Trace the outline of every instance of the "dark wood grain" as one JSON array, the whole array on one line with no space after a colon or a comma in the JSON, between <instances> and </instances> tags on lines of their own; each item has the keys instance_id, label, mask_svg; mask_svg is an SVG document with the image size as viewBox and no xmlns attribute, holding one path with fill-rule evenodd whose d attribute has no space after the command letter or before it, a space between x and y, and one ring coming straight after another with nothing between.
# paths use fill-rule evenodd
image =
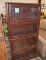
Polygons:
<instances>
[{"instance_id":1,"label":"dark wood grain","mask_svg":"<svg viewBox=\"0 0 46 60\"><path fill-rule=\"evenodd\" d=\"M39 1L37 2L41 4L41 0L37 0Z\"/></svg>"}]
</instances>

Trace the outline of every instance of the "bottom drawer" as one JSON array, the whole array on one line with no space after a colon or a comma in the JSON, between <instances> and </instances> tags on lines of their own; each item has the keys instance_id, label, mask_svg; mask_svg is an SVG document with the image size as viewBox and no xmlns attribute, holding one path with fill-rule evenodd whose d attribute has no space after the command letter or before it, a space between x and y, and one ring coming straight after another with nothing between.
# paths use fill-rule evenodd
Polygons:
<instances>
[{"instance_id":1,"label":"bottom drawer","mask_svg":"<svg viewBox=\"0 0 46 60\"><path fill-rule=\"evenodd\" d=\"M34 49L31 49L19 52L12 53L12 56L13 60L27 60L32 58L36 56L36 50L37 52L36 48L32 48Z\"/></svg>"}]
</instances>

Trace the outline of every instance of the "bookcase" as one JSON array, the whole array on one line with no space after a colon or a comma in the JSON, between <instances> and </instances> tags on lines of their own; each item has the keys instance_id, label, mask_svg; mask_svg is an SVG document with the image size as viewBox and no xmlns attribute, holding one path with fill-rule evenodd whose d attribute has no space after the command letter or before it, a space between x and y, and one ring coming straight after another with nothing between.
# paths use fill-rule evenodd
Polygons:
<instances>
[{"instance_id":1,"label":"bookcase","mask_svg":"<svg viewBox=\"0 0 46 60\"><path fill-rule=\"evenodd\" d=\"M9 40L11 48L12 58L12 60L28 60L32 58L36 57L37 51L37 49L38 38L39 30L40 18L40 14L41 6L40 8L41 5L40 4L36 4L24 3L6 3L6 11L8 23L8 28L9 32L8 36L9 34Z\"/></svg>"}]
</instances>

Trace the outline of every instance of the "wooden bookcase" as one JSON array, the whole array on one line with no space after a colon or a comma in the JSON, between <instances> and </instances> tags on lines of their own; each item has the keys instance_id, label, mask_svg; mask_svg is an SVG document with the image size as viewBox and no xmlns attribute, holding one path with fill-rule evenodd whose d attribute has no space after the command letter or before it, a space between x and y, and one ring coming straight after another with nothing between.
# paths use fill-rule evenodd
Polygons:
<instances>
[{"instance_id":1,"label":"wooden bookcase","mask_svg":"<svg viewBox=\"0 0 46 60\"><path fill-rule=\"evenodd\" d=\"M22 3L6 3L6 9L8 22L9 36L10 43L11 47L12 59L13 60L28 60L32 58L36 57L37 51L38 35L39 31L40 15L40 10L41 10L40 6L42 5L38 4L34 4Z\"/></svg>"}]
</instances>

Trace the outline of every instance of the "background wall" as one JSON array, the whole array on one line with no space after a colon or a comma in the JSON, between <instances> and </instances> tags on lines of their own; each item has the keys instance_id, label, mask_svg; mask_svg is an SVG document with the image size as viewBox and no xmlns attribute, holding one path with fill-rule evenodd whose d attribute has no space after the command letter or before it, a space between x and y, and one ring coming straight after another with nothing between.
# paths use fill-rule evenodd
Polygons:
<instances>
[{"instance_id":1,"label":"background wall","mask_svg":"<svg viewBox=\"0 0 46 60\"><path fill-rule=\"evenodd\" d=\"M0 0L0 15L2 12L5 16L6 15L6 11L5 4L7 2L17 2L28 3L38 3L38 0ZM46 4L45 0L41 0L42 2L42 3Z\"/></svg>"},{"instance_id":2,"label":"background wall","mask_svg":"<svg viewBox=\"0 0 46 60\"><path fill-rule=\"evenodd\" d=\"M8 2L17 2L28 3L38 3L38 0L0 0L0 15L2 12L5 16L6 12L5 3Z\"/></svg>"},{"instance_id":3,"label":"background wall","mask_svg":"<svg viewBox=\"0 0 46 60\"><path fill-rule=\"evenodd\" d=\"M45 0L41 0L41 1L42 4L46 4L46 1Z\"/></svg>"}]
</instances>

